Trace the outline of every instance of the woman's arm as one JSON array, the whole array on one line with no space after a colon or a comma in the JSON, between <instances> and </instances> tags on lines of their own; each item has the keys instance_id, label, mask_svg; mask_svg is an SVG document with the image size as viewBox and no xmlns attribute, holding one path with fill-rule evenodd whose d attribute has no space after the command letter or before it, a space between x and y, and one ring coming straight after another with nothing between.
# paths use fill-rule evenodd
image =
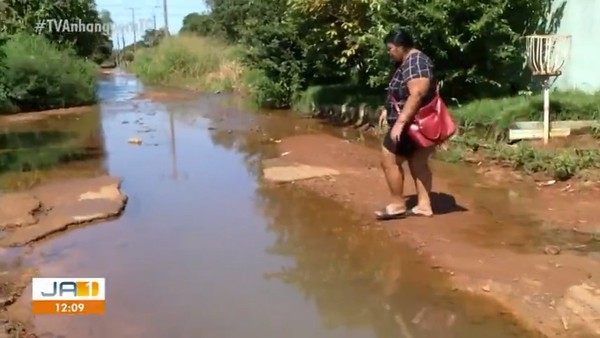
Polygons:
<instances>
[{"instance_id":1,"label":"woman's arm","mask_svg":"<svg viewBox=\"0 0 600 338\"><path fill-rule=\"evenodd\" d=\"M401 113L399 115L398 121L404 121L401 123L405 123L413 118L418 111L421 106L422 100L427 94L429 90L431 83L431 79L426 77L412 79L407 82L407 86L409 91L409 95L406 101Z\"/></svg>"},{"instance_id":2,"label":"woman's arm","mask_svg":"<svg viewBox=\"0 0 600 338\"><path fill-rule=\"evenodd\" d=\"M407 63L408 64L402 75L407 82L407 86L409 94L402 111L399 115L398 121L404 121L404 123L412 119L418 111L432 84L432 69L431 65L427 59L423 57L423 54L419 53L408 57Z\"/></svg>"}]
</instances>

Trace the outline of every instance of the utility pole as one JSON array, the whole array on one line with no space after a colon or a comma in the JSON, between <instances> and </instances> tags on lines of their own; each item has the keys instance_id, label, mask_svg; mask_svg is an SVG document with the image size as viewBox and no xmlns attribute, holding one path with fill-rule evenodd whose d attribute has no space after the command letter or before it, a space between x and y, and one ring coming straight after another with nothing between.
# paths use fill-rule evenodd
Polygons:
<instances>
[{"instance_id":1,"label":"utility pole","mask_svg":"<svg viewBox=\"0 0 600 338\"><path fill-rule=\"evenodd\" d=\"M154 31L158 30L157 29L156 13L156 9L159 9L160 7L159 5L155 5L153 8L153 19Z\"/></svg>"},{"instance_id":2,"label":"utility pole","mask_svg":"<svg viewBox=\"0 0 600 338\"><path fill-rule=\"evenodd\" d=\"M122 47L122 49L121 54L123 58L124 56L125 48L126 46L125 39L123 31L121 33Z\"/></svg>"},{"instance_id":3,"label":"utility pole","mask_svg":"<svg viewBox=\"0 0 600 338\"><path fill-rule=\"evenodd\" d=\"M132 16L132 21L133 37L134 43L133 41L133 45L134 53L136 50L136 46L137 38L136 33L135 14L135 8L131 8L130 6L129 10L131 10Z\"/></svg>"},{"instance_id":4,"label":"utility pole","mask_svg":"<svg viewBox=\"0 0 600 338\"><path fill-rule=\"evenodd\" d=\"M115 34L115 38L117 47L115 51L115 60L117 67L120 66L121 62L120 57L122 51L121 44L119 40L119 34L117 31Z\"/></svg>"},{"instance_id":5,"label":"utility pole","mask_svg":"<svg viewBox=\"0 0 600 338\"><path fill-rule=\"evenodd\" d=\"M168 19L167 0L163 0L163 7L164 21L165 37L167 37L170 35L169 32Z\"/></svg>"}]
</instances>

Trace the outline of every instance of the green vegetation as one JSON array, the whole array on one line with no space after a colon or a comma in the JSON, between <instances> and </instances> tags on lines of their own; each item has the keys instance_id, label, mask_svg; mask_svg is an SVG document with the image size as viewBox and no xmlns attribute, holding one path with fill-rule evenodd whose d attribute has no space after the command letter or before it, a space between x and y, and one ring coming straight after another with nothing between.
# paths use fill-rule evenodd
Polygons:
<instances>
[{"instance_id":1,"label":"green vegetation","mask_svg":"<svg viewBox=\"0 0 600 338\"><path fill-rule=\"evenodd\" d=\"M182 35L167 39L156 47L139 50L131 66L131 70L140 76L142 80L152 84L177 85L195 89L217 91L237 91L241 89L240 85L243 73L241 67L236 57L237 50L217 39Z\"/></svg>"},{"instance_id":2,"label":"green vegetation","mask_svg":"<svg viewBox=\"0 0 600 338\"><path fill-rule=\"evenodd\" d=\"M579 92L555 92L551 97L551 120L582 120L599 121L587 130L582 130L583 135L575 135L562 147L538 147L535 142L520 142L514 145L508 145L508 131L515 121L540 121L544 98L540 96L523 96L499 99L485 99L472 102L453 111L460 128L460 135L457 143L448 151L441 154L442 158L451 161L457 161L473 159L494 161L501 165L531 173L544 173L556 179L563 180L576 176L586 179L600 179L595 171L600 168L600 93L590 94Z\"/></svg>"},{"instance_id":3,"label":"green vegetation","mask_svg":"<svg viewBox=\"0 0 600 338\"><path fill-rule=\"evenodd\" d=\"M48 27L42 32L36 32L36 23L46 20L67 20L76 25L75 18L79 19L84 23L111 23L110 13L104 11L100 13L96 10L95 2L88 0L72 0L59 2L47 0L33 1L5 0L0 5L0 114L4 114L85 105L95 102L96 81L95 76L97 65L104 64L111 64L112 42L108 33L96 32L59 32Z\"/></svg>"},{"instance_id":4,"label":"green vegetation","mask_svg":"<svg viewBox=\"0 0 600 338\"><path fill-rule=\"evenodd\" d=\"M497 99L485 99L472 102L455 110L454 115L462 127L464 133L471 134L485 133L486 138L492 138L497 141L506 140L506 132L514 121L533 121L540 120L543 104L542 94L534 96L520 96ZM551 120L600 120L600 93L592 94L576 91L567 92L555 91L551 97L550 108L552 113Z\"/></svg>"},{"instance_id":5,"label":"green vegetation","mask_svg":"<svg viewBox=\"0 0 600 338\"><path fill-rule=\"evenodd\" d=\"M244 90L260 107L308 110L312 105L339 104L380 106L385 98L385 87L392 68L383 44L383 37L399 23L408 22L419 47L432 57L437 67L438 78L443 81L442 95L452 107L460 126L459 140L442 156L449 160L463 160L472 155L529 172L541 172L562 179L594 169L600 157L597 150L583 150L581 145L573 143L566 149L560 147L540 149L534 142L521 142L515 145L508 145L508 130L515 121L524 120L540 121L543 99L539 96L520 95L537 89L525 64L523 35L534 33L553 33L560 22L565 5L547 0L481 1L469 0L352 0L343 2L331 0L205 0L211 11L207 13L192 13L184 18L181 33L194 34L204 39L195 45L203 46L210 42L222 50L225 42L240 53L229 53L221 64L237 59L245 71L242 79ZM151 52L140 52L135 70L150 82L189 84L190 80L206 88L206 78L217 69L206 51L201 58L189 45L185 49L166 42ZM569 92L553 94L551 111L554 120L600 119L599 95ZM599 137L600 127L592 127L591 133ZM163 68L158 60L166 60L165 55L170 57ZM172 74L165 70L167 64L176 71Z\"/></svg>"},{"instance_id":6,"label":"green vegetation","mask_svg":"<svg viewBox=\"0 0 600 338\"><path fill-rule=\"evenodd\" d=\"M96 99L96 68L92 63L88 62L77 56L73 50L67 48L57 49L44 37L20 33L11 37L4 47L7 67L3 81L5 86L10 89L4 103L5 111L37 111L49 109L84 105L94 103Z\"/></svg>"},{"instance_id":7,"label":"green vegetation","mask_svg":"<svg viewBox=\"0 0 600 338\"><path fill-rule=\"evenodd\" d=\"M551 13L550 0L489 1L484 3L473 0L369 0L336 1L332 0L257 0L250 2L242 0L206 0L210 12L206 14L192 13L185 18L182 31L221 37L231 43L244 46L242 60L247 69L253 70L249 80L250 93L260 105L270 108L289 108L298 100L303 92L312 86L351 85L383 90L391 69L382 41L385 34L402 22L410 23L410 28L421 48L433 58L438 67L439 77L445 81L444 95L462 100L491 96L503 96L526 89L529 84L528 72L523 68L523 45L522 35L531 32L548 32L554 29L564 6Z\"/></svg>"}]
</instances>

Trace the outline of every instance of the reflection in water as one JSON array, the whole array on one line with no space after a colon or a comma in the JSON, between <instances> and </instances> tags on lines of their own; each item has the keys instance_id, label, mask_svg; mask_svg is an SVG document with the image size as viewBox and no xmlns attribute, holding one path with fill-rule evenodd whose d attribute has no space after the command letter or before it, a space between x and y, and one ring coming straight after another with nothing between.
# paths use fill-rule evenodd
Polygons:
<instances>
[{"instance_id":1,"label":"reflection in water","mask_svg":"<svg viewBox=\"0 0 600 338\"><path fill-rule=\"evenodd\" d=\"M307 299L314 301L325 326L329 328L368 328L373 330L377 338L402 336L411 337L527 337L526 333L517 327L512 327L502 320L498 309L474 298L469 298L458 292L453 292L441 275L429 268L426 262L399 244L393 242L382 232L361 228L361 222L351 217L351 212L337 204L309 193L294 191L290 188L261 189L261 206L269 220L269 229L277 234L277 240L269 249L270 253L293 258L294 264L267 276L279 279L301 290Z\"/></svg>"},{"instance_id":2,"label":"reflection in water","mask_svg":"<svg viewBox=\"0 0 600 338\"><path fill-rule=\"evenodd\" d=\"M221 101L215 98L158 104L143 100L127 101L109 100L110 95L121 98L136 90L137 84L123 80L118 85L103 81L101 91L105 94L102 115L110 173L124 177L123 189L130 197L125 214L118 220L75 230L37 246L29 261L39 265L43 276L95 276L107 278L107 314L101 317L37 317L35 321L38 331L79 338L98 337L187 338L191 337L314 338L412 337L416 338L475 337L497 338L529 336L498 315L496 307L451 291L445 280L404 247L390 241L380 232L362 228L360 220L336 203L293 188L263 186L257 182L261 159L273 153L273 138L320 128L311 122L290 120L281 128L271 125L272 120L223 108ZM155 130L144 135L144 145L131 147L125 142L141 127ZM174 155L179 170L190 175L185 181L171 179Z\"/></svg>"},{"instance_id":3,"label":"reflection in water","mask_svg":"<svg viewBox=\"0 0 600 338\"><path fill-rule=\"evenodd\" d=\"M305 297L315 302L324 326L330 329L371 328L377 337L487 337L527 337L532 335L516 325L509 324L512 320L496 307L477 298L453 291L447 281L412 251L393 241L383 232L360 226L362 221L353 217L353 213L339 204L310 192L298 190L292 186L266 187L258 188L257 204L269 222L268 229L277 235L275 243L267 249L270 254L293 258L295 265L264 275L268 279L278 279L301 290ZM314 131L324 131L311 121L296 121L292 124L281 124L282 119L260 118L253 122L268 134L257 133L255 129L235 134L229 129L215 130L211 136L215 143L242 153L248 169L257 178L261 170L260 161L275 154L275 147L266 147L262 141ZM280 122L269 127L269 122Z\"/></svg>"},{"instance_id":4,"label":"reflection in water","mask_svg":"<svg viewBox=\"0 0 600 338\"><path fill-rule=\"evenodd\" d=\"M103 157L105 153L103 135L99 110L91 109L86 113L57 116L49 116L44 119L27 120L11 122L5 121L0 121L0 189L5 190L23 189L50 179L60 177L68 177L72 175L83 176L95 176L103 173L107 170L103 166Z\"/></svg>"},{"instance_id":5,"label":"reflection in water","mask_svg":"<svg viewBox=\"0 0 600 338\"><path fill-rule=\"evenodd\" d=\"M171 151L172 171L172 175L173 179L177 180L178 176L177 164L176 145L176 140L175 129L173 112L169 110L169 120L170 132L171 140L170 138L171 146Z\"/></svg>"}]
</instances>

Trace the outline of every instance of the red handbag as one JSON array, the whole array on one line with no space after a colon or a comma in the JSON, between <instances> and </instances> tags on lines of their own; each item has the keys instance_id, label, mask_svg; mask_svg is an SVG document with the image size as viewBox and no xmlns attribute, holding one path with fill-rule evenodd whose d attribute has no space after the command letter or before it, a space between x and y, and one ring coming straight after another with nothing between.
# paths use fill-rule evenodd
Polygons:
<instances>
[{"instance_id":1,"label":"red handbag","mask_svg":"<svg viewBox=\"0 0 600 338\"><path fill-rule=\"evenodd\" d=\"M449 139L456 131L456 125L446 105L439 95L438 89L436 91L434 98L426 105L420 108L414 117L412 122L408 128L408 134L415 143L420 147L429 147L438 145ZM392 97L393 103L395 104L398 102Z\"/></svg>"}]
</instances>

